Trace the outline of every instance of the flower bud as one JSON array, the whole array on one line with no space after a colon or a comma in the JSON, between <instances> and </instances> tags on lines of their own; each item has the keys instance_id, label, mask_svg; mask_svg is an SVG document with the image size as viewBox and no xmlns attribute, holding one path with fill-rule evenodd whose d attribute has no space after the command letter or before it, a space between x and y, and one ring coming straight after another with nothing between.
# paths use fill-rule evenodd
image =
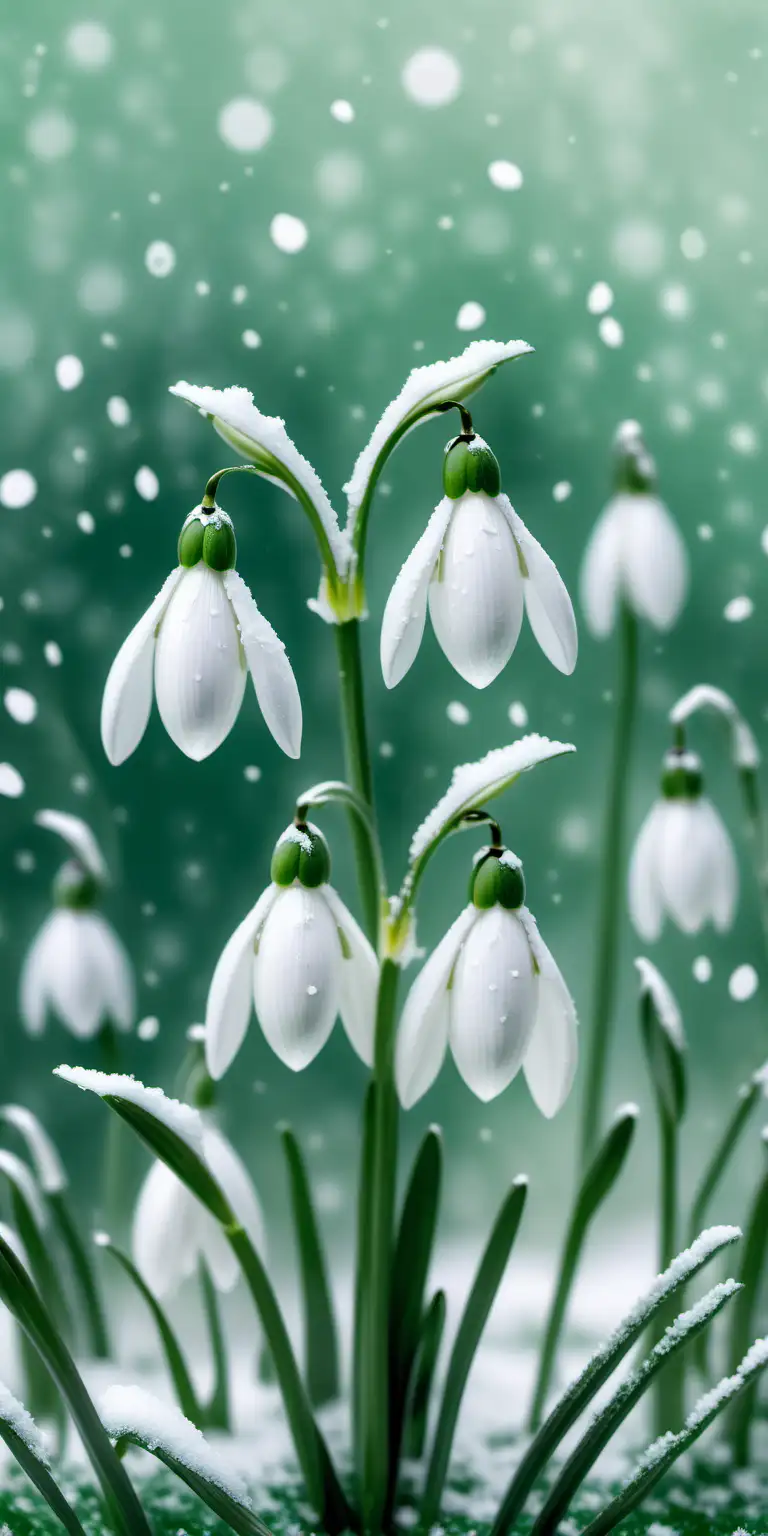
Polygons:
<instances>
[{"instance_id":1,"label":"flower bud","mask_svg":"<svg viewBox=\"0 0 768 1536\"><path fill-rule=\"evenodd\" d=\"M313 889L327 883L330 873L330 854L326 840L316 826L302 823L289 826L275 845L271 865L271 879L277 886L286 887L297 881L306 888Z\"/></svg>"},{"instance_id":2,"label":"flower bud","mask_svg":"<svg viewBox=\"0 0 768 1536\"><path fill-rule=\"evenodd\" d=\"M503 848L493 848L482 852L471 874L469 896L476 909L487 910L498 904L506 910L518 910L525 902L525 885L521 863L511 851Z\"/></svg>"},{"instance_id":3,"label":"flower bud","mask_svg":"<svg viewBox=\"0 0 768 1536\"><path fill-rule=\"evenodd\" d=\"M645 444L639 423L628 419L620 424L615 437L616 464L615 473L615 488L617 492L643 494L654 491L656 484L656 468L655 463Z\"/></svg>"},{"instance_id":4,"label":"flower bud","mask_svg":"<svg viewBox=\"0 0 768 1536\"><path fill-rule=\"evenodd\" d=\"M446 495L451 499L460 499L467 491L482 492L491 497L497 496L501 488L501 477L498 462L487 444L478 435L471 438L458 437L449 444L446 450L443 463L443 484Z\"/></svg>"},{"instance_id":5,"label":"flower bud","mask_svg":"<svg viewBox=\"0 0 768 1536\"><path fill-rule=\"evenodd\" d=\"M95 906L99 892L99 886L93 874L85 869L78 860L70 860L61 867L56 876L53 885L53 901L56 906L78 911L88 910Z\"/></svg>"},{"instance_id":6,"label":"flower bud","mask_svg":"<svg viewBox=\"0 0 768 1536\"><path fill-rule=\"evenodd\" d=\"M701 760L696 754L689 752L670 752L664 758L661 779L661 793L665 799L694 800L699 798L703 789L703 778Z\"/></svg>"},{"instance_id":7,"label":"flower bud","mask_svg":"<svg viewBox=\"0 0 768 1536\"><path fill-rule=\"evenodd\" d=\"M223 572L233 569L236 563L236 540L231 520L221 509L216 508L209 513L198 508L191 513L183 525L178 543L179 564L187 568L195 566L202 560L211 570Z\"/></svg>"}]
</instances>

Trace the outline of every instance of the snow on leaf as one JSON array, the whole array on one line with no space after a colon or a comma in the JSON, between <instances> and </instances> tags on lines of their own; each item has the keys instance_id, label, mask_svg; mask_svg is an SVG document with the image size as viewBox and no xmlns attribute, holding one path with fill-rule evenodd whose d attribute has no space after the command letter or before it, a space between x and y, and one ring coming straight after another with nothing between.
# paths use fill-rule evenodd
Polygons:
<instances>
[{"instance_id":1,"label":"snow on leaf","mask_svg":"<svg viewBox=\"0 0 768 1536\"><path fill-rule=\"evenodd\" d=\"M338 570L343 574L348 562L348 541L326 492L314 468L301 454L289 436L281 418L264 415L254 403L252 393L243 387L234 386L221 390L180 381L169 389L171 393L193 405L211 421L218 434L239 453L256 464L265 476L286 487L283 471L300 486L314 507L326 536Z\"/></svg>"},{"instance_id":2,"label":"snow on leaf","mask_svg":"<svg viewBox=\"0 0 768 1536\"><path fill-rule=\"evenodd\" d=\"M537 734L530 734L504 747L493 749L480 760L457 766L454 770L449 788L414 834L410 848L411 864L420 858L428 847L447 830L449 826L470 810L480 806L511 784L520 774L553 757L575 751L575 746L551 740Z\"/></svg>"},{"instance_id":3,"label":"snow on leaf","mask_svg":"<svg viewBox=\"0 0 768 1536\"><path fill-rule=\"evenodd\" d=\"M680 1008L671 990L656 966L645 957L637 957L634 963L640 977L640 995L650 997L660 1023L677 1051L685 1050L686 1044Z\"/></svg>"},{"instance_id":4,"label":"snow on leaf","mask_svg":"<svg viewBox=\"0 0 768 1536\"><path fill-rule=\"evenodd\" d=\"M250 1508L251 1503L243 1480L230 1469L223 1457L208 1443L200 1431L185 1417L177 1406L161 1402L153 1394L138 1386L114 1385L107 1390L99 1404L99 1412L107 1433L116 1441L125 1436L134 1438L150 1451L163 1451L199 1477L214 1485L243 1507Z\"/></svg>"},{"instance_id":5,"label":"snow on leaf","mask_svg":"<svg viewBox=\"0 0 768 1536\"><path fill-rule=\"evenodd\" d=\"M392 436L436 412L443 402L454 399L463 400L479 388L503 362L525 355L534 349L522 339L501 343L493 341L475 340L457 357L413 369L397 397L391 401L377 424L369 441L358 457L350 479L344 488L348 498L348 533L353 539L355 520L376 462Z\"/></svg>"},{"instance_id":6,"label":"snow on leaf","mask_svg":"<svg viewBox=\"0 0 768 1536\"><path fill-rule=\"evenodd\" d=\"M39 1119L26 1107L14 1103L0 1107L0 1118L20 1132L24 1139L33 1162L37 1179L42 1189L49 1194L54 1194L68 1187L68 1177L55 1146Z\"/></svg>"},{"instance_id":7,"label":"snow on leaf","mask_svg":"<svg viewBox=\"0 0 768 1536\"><path fill-rule=\"evenodd\" d=\"M55 1075L83 1090L94 1092L100 1097L114 1097L132 1103L165 1125L185 1142L199 1157L203 1158L203 1120L198 1110L166 1095L160 1088L146 1086L132 1076L123 1074L110 1074L96 1070L62 1065L53 1070Z\"/></svg>"},{"instance_id":8,"label":"snow on leaf","mask_svg":"<svg viewBox=\"0 0 768 1536\"><path fill-rule=\"evenodd\" d=\"M36 813L34 820L37 825L60 835L68 844L86 870L101 884L107 883L109 878L107 865L94 834L88 825L79 818L71 814L51 809L45 809Z\"/></svg>"},{"instance_id":9,"label":"snow on leaf","mask_svg":"<svg viewBox=\"0 0 768 1536\"><path fill-rule=\"evenodd\" d=\"M700 709L707 708L715 710L731 727L731 748L733 763L737 768L755 770L761 763L761 754L753 732L732 698L723 690L708 684L700 684L693 687L679 699L670 711L669 718L672 725L681 725Z\"/></svg>"},{"instance_id":10,"label":"snow on leaf","mask_svg":"<svg viewBox=\"0 0 768 1536\"><path fill-rule=\"evenodd\" d=\"M7 1387L0 1381L0 1419L11 1428L40 1462L49 1468L50 1462L45 1438L24 1405L16 1399Z\"/></svg>"}]
</instances>

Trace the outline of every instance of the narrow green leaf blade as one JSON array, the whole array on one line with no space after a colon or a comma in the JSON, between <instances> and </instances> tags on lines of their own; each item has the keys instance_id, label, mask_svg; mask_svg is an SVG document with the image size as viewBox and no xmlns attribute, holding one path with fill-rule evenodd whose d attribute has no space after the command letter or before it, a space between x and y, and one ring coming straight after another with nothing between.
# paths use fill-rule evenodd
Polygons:
<instances>
[{"instance_id":1,"label":"narrow green leaf blade","mask_svg":"<svg viewBox=\"0 0 768 1536\"><path fill-rule=\"evenodd\" d=\"M128 1255L116 1246L106 1233L99 1233L96 1239L98 1247L111 1256L122 1269L149 1309L159 1335L161 1346L179 1407L186 1418L199 1427L202 1421L203 1415L179 1342L163 1308Z\"/></svg>"},{"instance_id":2,"label":"narrow green leaf blade","mask_svg":"<svg viewBox=\"0 0 768 1536\"><path fill-rule=\"evenodd\" d=\"M420 1460L424 1452L428 1422L429 1408L437 1361L444 1331L446 1315L446 1300L444 1291L440 1290L435 1293L427 1310L423 1321L418 1350L411 1379L411 1385L406 1412L403 1437L403 1453L407 1459Z\"/></svg>"},{"instance_id":3,"label":"narrow green leaf blade","mask_svg":"<svg viewBox=\"0 0 768 1536\"><path fill-rule=\"evenodd\" d=\"M437 1515L447 1472L461 1402L474 1356L504 1273L517 1234L527 1195L528 1180L523 1177L515 1180L502 1206L481 1259L462 1317L452 1351L433 1443L422 1508L422 1522L427 1529L432 1525Z\"/></svg>"},{"instance_id":4,"label":"narrow green leaf blade","mask_svg":"<svg viewBox=\"0 0 768 1536\"><path fill-rule=\"evenodd\" d=\"M280 1133L288 1171L291 1202L300 1266L304 1320L305 1356L305 1377L310 1401L317 1407L337 1399L340 1394L337 1330L326 1263L304 1158L295 1135L289 1127L282 1127Z\"/></svg>"},{"instance_id":5,"label":"narrow green leaf blade","mask_svg":"<svg viewBox=\"0 0 768 1536\"><path fill-rule=\"evenodd\" d=\"M430 1127L423 1139L415 1159L404 1201L396 1239L393 1263L390 1315L390 1503L395 1497L406 1399L422 1328L425 1291L432 1254L439 1209L442 1175L442 1139L438 1127Z\"/></svg>"},{"instance_id":6,"label":"narrow green leaf blade","mask_svg":"<svg viewBox=\"0 0 768 1536\"><path fill-rule=\"evenodd\" d=\"M36 1453L30 1443L19 1435L8 1421L0 1417L0 1435L16 1460L70 1536L85 1536L81 1523L60 1490L46 1464Z\"/></svg>"}]
</instances>

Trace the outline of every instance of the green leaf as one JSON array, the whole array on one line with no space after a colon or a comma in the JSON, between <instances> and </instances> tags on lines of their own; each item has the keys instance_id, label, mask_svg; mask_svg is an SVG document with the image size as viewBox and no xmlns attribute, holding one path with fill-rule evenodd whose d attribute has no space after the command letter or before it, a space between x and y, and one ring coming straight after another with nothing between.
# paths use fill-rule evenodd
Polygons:
<instances>
[{"instance_id":1,"label":"green leaf","mask_svg":"<svg viewBox=\"0 0 768 1536\"><path fill-rule=\"evenodd\" d=\"M406 1399L422 1328L425 1292L438 1217L442 1176L442 1139L438 1127L432 1127L427 1131L417 1154L404 1200L394 1252L390 1306L390 1502L395 1499Z\"/></svg>"},{"instance_id":2,"label":"green leaf","mask_svg":"<svg viewBox=\"0 0 768 1536\"><path fill-rule=\"evenodd\" d=\"M583 1531L581 1536L606 1536L638 1506L679 1457L688 1450L726 1407L745 1390L754 1391L758 1374L768 1365L768 1343L763 1340L752 1347L733 1376L726 1379L700 1399L680 1433L663 1435L649 1447L633 1475L615 1497Z\"/></svg>"},{"instance_id":3,"label":"green leaf","mask_svg":"<svg viewBox=\"0 0 768 1536\"><path fill-rule=\"evenodd\" d=\"M0 1416L0 1435L16 1460L70 1536L85 1536L82 1525L57 1485L46 1464L28 1441L20 1436L9 1421Z\"/></svg>"},{"instance_id":4,"label":"green leaf","mask_svg":"<svg viewBox=\"0 0 768 1536\"><path fill-rule=\"evenodd\" d=\"M161 1346L179 1407L184 1416L200 1428L204 1415L188 1370L181 1346L163 1308L128 1255L118 1248L106 1234L99 1234L97 1241L99 1247L113 1258L126 1274L149 1309L158 1332Z\"/></svg>"},{"instance_id":5,"label":"green leaf","mask_svg":"<svg viewBox=\"0 0 768 1536\"><path fill-rule=\"evenodd\" d=\"M300 1265L304 1319L305 1359L305 1376L310 1401L317 1407L337 1399L340 1394L337 1333L326 1263L305 1164L299 1145L291 1129L286 1126L280 1132L288 1170L291 1202Z\"/></svg>"},{"instance_id":6,"label":"green leaf","mask_svg":"<svg viewBox=\"0 0 768 1536\"><path fill-rule=\"evenodd\" d=\"M739 1278L743 1287L733 1309L728 1354L730 1371L735 1372L756 1324L768 1256L768 1171L765 1171L758 1186L747 1221ZM749 1463L751 1425L755 1407L755 1391L751 1388L742 1394L729 1415L729 1435L736 1465L743 1468ZM768 1129L763 1134L763 1150L768 1154Z\"/></svg>"},{"instance_id":7,"label":"green leaf","mask_svg":"<svg viewBox=\"0 0 768 1536\"><path fill-rule=\"evenodd\" d=\"M370 1265L370 1222L371 1208L369 1196L373 1165L373 1143L376 1089L375 1083L370 1080L365 1095L362 1112L360 1173L357 1203L357 1236L358 1242L356 1259L352 1385L352 1430L354 1461L359 1482L363 1476L361 1433L363 1395L366 1389L365 1360L365 1344L367 1321L368 1278Z\"/></svg>"},{"instance_id":8,"label":"green leaf","mask_svg":"<svg viewBox=\"0 0 768 1536\"><path fill-rule=\"evenodd\" d=\"M523 1177L515 1180L500 1210L481 1260L461 1319L451 1355L438 1419L433 1442L422 1508L422 1521L427 1530L434 1522L438 1513L462 1398L473 1359L503 1276L517 1234L527 1195L527 1179Z\"/></svg>"},{"instance_id":9,"label":"green leaf","mask_svg":"<svg viewBox=\"0 0 768 1536\"><path fill-rule=\"evenodd\" d=\"M203 1304L208 1330L213 1368L213 1385L210 1398L202 1413L206 1426L225 1432L230 1432L229 1389L229 1371L226 1344L216 1289L206 1261L201 1258L199 1264L199 1274Z\"/></svg>"},{"instance_id":10,"label":"green leaf","mask_svg":"<svg viewBox=\"0 0 768 1536\"><path fill-rule=\"evenodd\" d=\"M646 1391L655 1377L672 1359L674 1355L706 1327L739 1289L737 1282L727 1281L714 1287L694 1308L678 1317L644 1361L620 1384L607 1404L594 1418L562 1469L532 1529L531 1536L554 1536L575 1494L586 1476L621 1424Z\"/></svg>"},{"instance_id":11,"label":"green leaf","mask_svg":"<svg viewBox=\"0 0 768 1536\"><path fill-rule=\"evenodd\" d=\"M635 1105L627 1105L620 1108L585 1173L578 1191L566 1234L556 1286L547 1322L530 1416L530 1429L535 1432L540 1426L568 1303L590 1224L601 1205L609 1195L623 1167L634 1136L638 1112Z\"/></svg>"},{"instance_id":12,"label":"green leaf","mask_svg":"<svg viewBox=\"0 0 768 1536\"><path fill-rule=\"evenodd\" d=\"M407 1459L420 1460L424 1451L428 1421L430 1401L438 1356L444 1330L446 1314L446 1300L444 1291L438 1290L433 1297L423 1319L418 1350L412 1374L403 1435L403 1452Z\"/></svg>"},{"instance_id":13,"label":"green leaf","mask_svg":"<svg viewBox=\"0 0 768 1536\"><path fill-rule=\"evenodd\" d=\"M65 1189L46 1193L45 1197L55 1225L69 1256L73 1277L78 1290L90 1349L95 1359L108 1359L110 1354L108 1330L100 1290L89 1254L84 1245L69 1206Z\"/></svg>"},{"instance_id":14,"label":"green leaf","mask_svg":"<svg viewBox=\"0 0 768 1536\"><path fill-rule=\"evenodd\" d=\"M71 1334L71 1317L51 1250L47 1213L32 1172L21 1159L3 1149L0 1153L0 1172L8 1179L14 1221L36 1285L57 1326L68 1338Z\"/></svg>"},{"instance_id":15,"label":"green leaf","mask_svg":"<svg viewBox=\"0 0 768 1536\"><path fill-rule=\"evenodd\" d=\"M234 1499L226 1491L179 1460L167 1449L142 1437L137 1433L126 1433L120 1438L152 1454L189 1488L224 1524L242 1536L272 1536L270 1529L256 1513Z\"/></svg>"},{"instance_id":16,"label":"green leaf","mask_svg":"<svg viewBox=\"0 0 768 1536\"><path fill-rule=\"evenodd\" d=\"M667 1025L650 990L646 990L641 994L640 1009L641 1030L649 1073L659 1108L674 1125L679 1125L685 1113L686 1096L685 1042Z\"/></svg>"},{"instance_id":17,"label":"green leaf","mask_svg":"<svg viewBox=\"0 0 768 1536\"><path fill-rule=\"evenodd\" d=\"M741 1236L740 1229L732 1227L718 1227L702 1233L685 1253L680 1254L639 1300L608 1339L592 1356L580 1374L565 1391L532 1441L510 1483L491 1531L491 1536L507 1536L515 1524L536 1482L548 1465L559 1444L659 1311L717 1254Z\"/></svg>"}]
</instances>

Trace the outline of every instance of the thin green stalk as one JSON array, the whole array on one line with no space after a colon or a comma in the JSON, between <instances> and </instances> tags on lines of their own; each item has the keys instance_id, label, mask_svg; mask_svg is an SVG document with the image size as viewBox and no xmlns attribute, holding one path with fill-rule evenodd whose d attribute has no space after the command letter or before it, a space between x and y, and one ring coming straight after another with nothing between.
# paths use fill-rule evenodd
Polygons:
<instances>
[{"instance_id":1,"label":"thin green stalk","mask_svg":"<svg viewBox=\"0 0 768 1536\"><path fill-rule=\"evenodd\" d=\"M546 1327L529 1421L529 1429L534 1434L540 1427L567 1307L585 1240L592 1220L611 1190L622 1169L634 1135L638 1111L634 1105L621 1108L597 1151L579 1187L565 1237L556 1285Z\"/></svg>"},{"instance_id":2,"label":"thin green stalk","mask_svg":"<svg viewBox=\"0 0 768 1536\"><path fill-rule=\"evenodd\" d=\"M124 1132L118 1118L110 1115L106 1129L106 1142L104 1152L103 1195L103 1212L105 1224L121 1236L123 1227L122 1188L123 1172ZM102 1070L109 1074L119 1073L121 1064L118 1033L112 1022L107 1022L100 1031L99 1040Z\"/></svg>"},{"instance_id":3,"label":"thin green stalk","mask_svg":"<svg viewBox=\"0 0 768 1536\"><path fill-rule=\"evenodd\" d=\"M370 1248L371 1210L369 1196L372 1181L373 1159L373 1135L376 1089L375 1083L372 1079L367 1087L361 1120L361 1152L357 1198L357 1239L353 1339L352 1386L352 1429L353 1457L360 1489L363 1477L361 1433L363 1396L365 1388L365 1349L368 1279L370 1270Z\"/></svg>"},{"instance_id":4,"label":"thin green stalk","mask_svg":"<svg viewBox=\"0 0 768 1536\"><path fill-rule=\"evenodd\" d=\"M673 1118L659 1105L659 1272L665 1270L677 1253L679 1136L678 1127ZM670 1362L655 1384L653 1414L656 1433L660 1434L682 1418L684 1411L684 1364L681 1356L677 1355ZM657 1317L652 1338L656 1343L674 1319L674 1307L661 1310Z\"/></svg>"},{"instance_id":5,"label":"thin green stalk","mask_svg":"<svg viewBox=\"0 0 768 1536\"><path fill-rule=\"evenodd\" d=\"M100 1292L90 1255L81 1238L64 1190L60 1189L47 1194L46 1199L55 1224L69 1256L72 1272L80 1296L83 1320L85 1325L90 1351L96 1359L109 1359L110 1349L106 1320Z\"/></svg>"},{"instance_id":6,"label":"thin green stalk","mask_svg":"<svg viewBox=\"0 0 768 1536\"><path fill-rule=\"evenodd\" d=\"M382 962L376 1014L374 1069L375 1091L369 1188L363 1198L370 1202L367 1280L363 1322L360 1410L361 1493L364 1531L371 1533L379 1532L385 1507L389 1477L389 1325L397 1162L398 1106L394 1080L395 1009L400 967L389 957Z\"/></svg>"},{"instance_id":7,"label":"thin green stalk","mask_svg":"<svg viewBox=\"0 0 768 1536\"><path fill-rule=\"evenodd\" d=\"M227 1432L230 1430L229 1387L229 1374L226 1344L216 1289L207 1265L202 1258L199 1265L200 1284L210 1343L213 1369L213 1391L203 1413L206 1426Z\"/></svg>"},{"instance_id":8,"label":"thin green stalk","mask_svg":"<svg viewBox=\"0 0 768 1536\"><path fill-rule=\"evenodd\" d=\"M740 769L739 774L747 820L747 829L758 896L759 912L764 942L768 950L768 829L763 811L759 780L756 769Z\"/></svg>"},{"instance_id":9,"label":"thin green stalk","mask_svg":"<svg viewBox=\"0 0 768 1536\"><path fill-rule=\"evenodd\" d=\"M100 1237L99 1246L115 1260L127 1275L149 1309L157 1330L178 1405L181 1411L197 1428L204 1422L205 1415L196 1393L180 1344L164 1310L127 1254L117 1247L108 1238Z\"/></svg>"},{"instance_id":10,"label":"thin green stalk","mask_svg":"<svg viewBox=\"0 0 768 1536\"><path fill-rule=\"evenodd\" d=\"M26 1441L18 1435L7 1420L0 1420L0 1435L11 1453L46 1502L56 1518L71 1536L85 1536L83 1527L69 1504L62 1494L49 1469Z\"/></svg>"},{"instance_id":11,"label":"thin green stalk","mask_svg":"<svg viewBox=\"0 0 768 1536\"><path fill-rule=\"evenodd\" d=\"M622 603L619 622L619 676L612 763L606 799L602 851L602 879L596 952L593 1011L586 1049L581 1147L582 1167L587 1165L602 1129L611 1029L615 1000L621 918L624 908L623 892L625 828L633 731L636 711L638 675L638 627L635 615L626 603Z\"/></svg>"},{"instance_id":12,"label":"thin green stalk","mask_svg":"<svg viewBox=\"0 0 768 1536\"><path fill-rule=\"evenodd\" d=\"M759 1080L753 1078L748 1084L743 1085L739 1091L736 1105L704 1171L693 1199L688 1228L691 1242L702 1227L712 1198L729 1164L732 1155L750 1118L753 1108L762 1096L763 1088Z\"/></svg>"},{"instance_id":13,"label":"thin green stalk","mask_svg":"<svg viewBox=\"0 0 768 1536\"><path fill-rule=\"evenodd\" d=\"M435 1293L423 1319L418 1351L413 1369L403 1437L403 1453L409 1459L420 1460L423 1455L426 1439L430 1401L439 1351L444 1331L446 1315L446 1300L444 1291L440 1290Z\"/></svg>"},{"instance_id":14,"label":"thin green stalk","mask_svg":"<svg viewBox=\"0 0 768 1536\"><path fill-rule=\"evenodd\" d=\"M748 1346L754 1330L768 1258L768 1170L762 1177L748 1217L739 1278L743 1288L734 1305L728 1352L729 1370L735 1371ZM751 1384L741 1395L730 1411L728 1429L735 1463L739 1468L749 1465L751 1430L755 1408L756 1384ZM768 1130L763 1136L764 1150L768 1153Z\"/></svg>"},{"instance_id":15,"label":"thin green stalk","mask_svg":"<svg viewBox=\"0 0 768 1536\"><path fill-rule=\"evenodd\" d=\"M422 1331L425 1293L438 1218L442 1177L442 1140L438 1127L430 1127L422 1141L414 1163L402 1208L394 1252L390 1324L390 1471L387 1511L389 1517L396 1501L400 1458L407 1398Z\"/></svg>"},{"instance_id":16,"label":"thin green stalk","mask_svg":"<svg viewBox=\"0 0 768 1536\"><path fill-rule=\"evenodd\" d=\"M51 1373L68 1405L84 1446L101 1485L115 1527L120 1536L151 1536L151 1532L134 1489L110 1442L99 1416L76 1369L74 1362L25 1270L4 1240L0 1237L0 1296L27 1334Z\"/></svg>"},{"instance_id":17,"label":"thin green stalk","mask_svg":"<svg viewBox=\"0 0 768 1536\"><path fill-rule=\"evenodd\" d=\"M291 1202L300 1265L304 1319L305 1371L308 1395L313 1406L318 1407L339 1398L340 1392L337 1332L327 1268L305 1163L297 1140L289 1127L282 1127L280 1133L288 1170Z\"/></svg>"},{"instance_id":18,"label":"thin green stalk","mask_svg":"<svg viewBox=\"0 0 768 1536\"><path fill-rule=\"evenodd\" d=\"M346 777L352 787L371 809L373 819L373 782L366 728L364 691L360 647L360 620L353 619L334 626L337 646ZM358 816L350 810L350 823L365 927L372 942L377 943L381 914L381 896L375 863L372 857L370 839Z\"/></svg>"}]
</instances>

